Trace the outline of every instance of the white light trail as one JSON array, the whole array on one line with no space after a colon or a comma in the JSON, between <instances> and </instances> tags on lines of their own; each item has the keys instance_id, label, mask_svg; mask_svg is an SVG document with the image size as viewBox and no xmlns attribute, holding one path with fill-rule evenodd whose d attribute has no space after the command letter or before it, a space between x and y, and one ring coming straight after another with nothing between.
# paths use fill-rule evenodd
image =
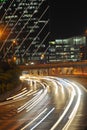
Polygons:
<instances>
[{"instance_id":1,"label":"white light trail","mask_svg":"<svg viewBox=\"0 0 87 130\"><path fill-rule=\"evenodd\" d=\"M27 21L28 22L25 22L24 26L23 26L15 38L16 40L22 32L23 30L29 22L30 20L31 22L31 19L34 15L35 14L37 9L39 9L42 3L43 3L42 1L40 5L39 3L39 5L34 11L31 16ZM5 57L10 49L11 49L12 44L11 44L8 49L4 56L4 59ZM31 1L30 6L32 3ZM21 42L20 46L22 44ZM19 48L16 50L17 51ZM28 7L29 9L29 6ZM26 8L26 10L27 10L27 9Z\"/></svg>"},{"instance_id":2,"label":"white light trail","mask_svg":"<svg viewBox=\"0 0 87 130\"><path fill-rule=\"evenodd\" d=\"M69 127L75 116L77 112L78 108L80 104L81 96L81 92L77 85L71 82L70 82L77 90L78 94L78 98L75 106L72 112L69 117L69 119L65 126L64 125L63 130L67 130ZM69 81L68 80L68 82L69 82Z\"/></svg>"},{"instance_id":3,"label":"white light trail","mask_svg":"<svg viewBox=\"0 0 87 130\"><path fill-rule=\"evenodd\" d=\"M4 1L0 6L0 11L2 9L5 3ZM3 15L4 15L4 14L3 13ZM3 16L2 15L2 17L3 17ZM1 20L1 22L2 22L2 21Z\"/></svg>"},{"instance_id":4,"label":"white light trail","mask_svg":"<svg viewBox=\"0 0 87 130\"><path fill-rule=\"evenodd\" d=\"M26 108L31 104L32 104L32 102L36 101L40 96L40 94L44 91L40 90L36 96L27 102L23 105L17 109L17 111L18 113L22 111Z\"/></svg>"},{"instance_id":5,"label":"white light trail","mask_svg":"<svg viewBox=\"0 0 87 130\"><path fill-rule=\"evenodd\" d=\"M33 57L35 55L41 46L45 41L49 35L50 33L49 31L47 34L39 45L36 50L32 55Z\"/></svg>"},{"instance_id":6,"label":"white light trail","mask_svg":"<svg viewBox=\"0 0 87 130\"><path fill-rule=\"evenodd\" d=\"M30 48L32 44L39 35L43 30L48 23L50 21L46 21L44 25L40 31L38 33L31 43L27 48L22 56L23 57L29 49Z\"/></svg>"},{"instance_id":7,"label":"white light trail","mask_svg":"<svg viewBox=\"0 0 87 130\"><path fill-rule=\"evenodd\" d=\"M71 88L72 86L72 94L69 102L67 106L62 114L55 124L54 124L50 130L55 130L55 129L63 118L67 112L71 105L73 101L75 94L76 94L74 89L72 85Z\"/></svg>"},{"instance_id":8,"label":"white light trail","mask_svg":"<svg viewBox=\"0 0 87 130\"><path fill-rule=\"evenodd\" d=\"M47 114L48 115L43 116L45 117L41 119L36 125L29 129L32 130L33 130L45 120L54 110L56 108L52 108Z\"/></svg>"},{"instance_id":9,"label":"white light trail","mask_svg":"<svg viewBox=\"0 0 87 130\"><path fill-rule=\"evenodd\" d=\"M3 21L4 18L12 4L13 4L14 0L12 0L11 4L9 5L7 9L3 15L3 16L0 21ZM4 6L4 1L3 4Z\"/></svg>"},{"instance_id":10,"label":"white light trail","mask_svg":"<svg viewBox=\"0 0 87 130\"><path fill-rule=\"evenodd\" d=\"M4 33L10 22L12 18L11 16L9 20L7 23L4 28L3 27L2 33ZM20 4L19 2L19 4L14 11L12 15L13 17L15 15L17 11ZM9 5L10 6L11 6L13 2ZM25 0L22 0L21 3L24 1ZM9 6L8 9L10 8ZM6 11L7 13L7 10Z\"/></svg>"},{"instance_id":11,"label":"white light trail","mask_svg":"<svg viewBox=\"0 0 87 130\"><path fill-rule=\"evenodd\" d=\"M16 21L15 25L13 27L10 31L7 37L3 43L2 47L0 48L0 52L2 50L6 42L14 29L17 25L21 18L23 17L24 13L24 12L23 12L19 18L18 21ZM29 7L28 5L26 9L25 7L25 10L23 11L26 11ZM31 2L32 4L32 1ZM5 55L4 56L5 58Z\"/></svg>"},{"instance_id":12,"label":"white light trail","mask_svg":"<svg viewBox=\"0 0 87 130\"><path fill-rule=\"evenodd\" d=\"M9 100L17 97L25 93L26 92L28 91L26 90L18 94L8 98L5 100Z\"/></svg>"},{"instance_id":13,"label":"white light trail","mask_svg":"<svg viewBox=\"0 0 87 130\"><path fill-rule=\"evenodd\" d=\"M64 88L62 84L63 83L61 83L58 81L57 81L59 85L60 85L62 89L62 93L64 94Z\"/></svg>"},{"instance_id":14,"label":"white light trail","mask_svg":"<svg viewBox=\"0 0 87 130\"><path fill-rule=\"evenodd\" d=\"M45 97L47 93L47 89L45 89L42 95L39 96L37 100L33 101L35 102L33 103L29 106L26 108L26 112L28 112L34 107Z\"/></svg>"},{"instance_id":15,"label":"white light trail","mask_svg":"<svg viewBox=\"0 0 87 130\"><path fill-rule=\"evenodd\" d=\"M34 29L37 24L39 21L40 19L41 21L41 19L48 9L49 7L48 5L47 7L40 17L38 19L37 23L36 22L32 28L26 36L23 40L20 45L15 52L14 55L17 53L18 49L20 49L20 48L23 44L24 42L28 37L31 33L32 32L30 31Z\"/></svg>"},{"instance_id":16,"label":"white light trail","mask_svg":"<svg viewBox=\"0 0 87 130\"><path fill-rule=\"evenodd\" d=\"M16 100L25 96L29 96L37 92L37 91L32 92L32 90L29 91L19 96L14 97L13 100Z\"/></svg>"},{"instance_id":17,"label":"white light trail","mask_svg":"<svg viewBox=\"0 0 87 130\"><path fill-rule=\"evenodd\" d=\"M48 49L49 49L49 45L43 53L45 55Z\"/></svg>"},{"instance_id":18,"label":"white light trail","mask_svg":"<svg viewBox=\"0 0 87 130\"><path fill-rule=\"evenodd\" d=\"M39 115L26 125L22 128L21 129L21 130L25 130L25 128L26 128L30 125L35 121L47 111L47 108L45 108Z\"/></svg>"},{"instance_id":19,"label":"white light trail","mask_svg":"<svg viewBox=\"0 0 87 130\"><path fill-rule=\"evenodd\" d=\"M54 87L55 87L55 94L58 93L58 85L57 82L53 79L46 76L46 78L44 78L45 79L52 82L54 84ZM43 78L42 78L43 79Z\"/></svg>"},{"instance_id":20,"label":"white light trail","mask_svg":"<svg viewBox=\"0 0 87 130\"><path fill-rule=\"evenodd\" d=\"M33 95L31 94L37 95L37 91L39 91L37 90L35 91L34 91L31 93L27 93L27 96ZM39 93L40 92L38 92L38 93Z\"/></svg>"}]
</instances>

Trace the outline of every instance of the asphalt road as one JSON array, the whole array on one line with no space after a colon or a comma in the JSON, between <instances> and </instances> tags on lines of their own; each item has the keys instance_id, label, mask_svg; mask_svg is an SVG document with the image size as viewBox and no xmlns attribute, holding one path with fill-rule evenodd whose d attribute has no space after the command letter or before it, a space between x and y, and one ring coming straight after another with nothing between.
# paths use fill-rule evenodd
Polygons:
<instances>
[{"instance_id":1,"label":"asphalt road","mask_svg":"<svg viewBox=\"0 0 87 130\"><path fill-rule=\"evenodd\" d=\"M81 100L80 105L78 109L78 111L72 123L69 128L69 130L87 130L87 78L71 78L69 79L74 80L74 82L78 83L79 86L81 90Z\"/></svg>"},{"instance_id":2,"label":"asphalt road","mask_svg":"<svg viewBox=\"0 0 87 130\"><path fill-rule=\"evenodd\" d=\"M69 117L74 108L79 96L78 92L75 87L75 91L76 95L74 97L72 91L74 92L69 83L65 81L64 82L57 80L59 79L54 79L52 76L51 80L46 80L47 76L45 79L40 79L40 83L37 84L40 84L33 87L34 86L28 88L24 88L24 90L21 90L20 94L17 95L13 97L10 97L6 102L0 103L0 130L34 130L32 129L39 130L51 130L55 129L56 130L62 130L67 123L68 125ZM67 129L72 130L86 130L86 124L87 124L85 119L87 118L86 116L87 96L87 92L81 87L83 86L77 85L80 87L81 91L81 97L80 106L75 117L70 126L66 127ZM71 105L67 110L65 114L64 113L64 111L65 111L70 101L71 97L73 97L73 99ZM83 129L80 128L81 124L82 126L84 125ZM64 114L64 118L60 117ZM54 80L52 83L52 79ZM40 87L35 87L38 86Z\"/></svg>"}]
</instances>

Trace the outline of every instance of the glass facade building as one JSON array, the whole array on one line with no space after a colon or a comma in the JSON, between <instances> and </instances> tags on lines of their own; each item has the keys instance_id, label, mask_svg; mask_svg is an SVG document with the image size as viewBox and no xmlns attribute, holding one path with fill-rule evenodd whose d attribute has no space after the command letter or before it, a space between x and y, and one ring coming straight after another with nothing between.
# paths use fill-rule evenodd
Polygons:
<instances>
[{"instance_id":1,"label":"glass facade building","mask_svg":"<svg viewBox=\"0 0 87 130\"><path fill-rule=\"evenodd\" d=\"M11 59L12 57L16 57L17 62L21 63L30 61L31 60L40 60L42 53L46 50L48 42L49 36L49 7L48 0L7 0L0 2L0 26L1 30L0 41L1 42L0 47L0 52L2 55L1 59ZM3 38L4 36L4 40Z\"/></svg>"},{"instance_id":2,"label":"glass facade building","mask_svg":"<svg viewBox=\"0 0 87 130\"><path fill-rule=\"evenodd\" d=\"M50 41L49 44L50 45L49 50L49 60L50 62L57 61L80 61L84 58L82 58L85 53L85 58L83 59L86 59L86 48L84 52L82 48L85 48L86 45L87 47L86 38L85 36L75 36L77 37L73 37L65 39L58 39L54 41Z\"/></svg>"}]
</instances>

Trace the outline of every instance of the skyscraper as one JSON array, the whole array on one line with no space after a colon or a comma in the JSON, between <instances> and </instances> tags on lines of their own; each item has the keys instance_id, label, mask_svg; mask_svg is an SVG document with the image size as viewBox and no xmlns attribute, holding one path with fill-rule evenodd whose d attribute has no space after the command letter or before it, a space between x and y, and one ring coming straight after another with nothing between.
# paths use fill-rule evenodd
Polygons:
<instances>
[{"instance_id":1,"label":"skyscraper","mask_svg":"<svg viewBox=\"0 0 87 130\"><path fill-rule=\"evenodd\" d=\"M47 40L49 36L49 7L48 0L5 0L1 2L0 3L0 18L1 34L0 38L1 42L0 48L0 52L2 52L2 58L5 59L9 59L15 56L19 62L26 62L30 60L40 60L41 55L43 54L48 46L48 40ZM4 36L4 40L3 38Z\"/></svg>"}]
</instances>

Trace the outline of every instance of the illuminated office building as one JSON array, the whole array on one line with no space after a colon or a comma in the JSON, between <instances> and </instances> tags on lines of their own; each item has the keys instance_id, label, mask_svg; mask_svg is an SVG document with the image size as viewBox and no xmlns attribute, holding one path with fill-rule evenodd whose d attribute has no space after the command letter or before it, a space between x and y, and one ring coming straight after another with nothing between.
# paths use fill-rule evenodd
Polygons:
<instances>
[{"instance_id":1,"label":"illuminated office building","mask_svg":"<svg viewBox=\"0 0 87 130\"><path fill-rule=\"evenodd\" d=\"M27 62L31 60L40 60L41 57L43 52L46 50L48 42L49 34L49 7L48 0L5 0L2 2L0 2L0 26L3 27L2 32L0 49L0 53L4 54L2 56L3 59L9 59L15 56L17 58L17 62ZM5 37L2 41L3 36L6 33Z\"/></svg>"},{"instance_id":2,"label":"illuminated office building","mask_svg":"<svg viewBox=\"0 0 87 130\"><path fill-rule=\"evenodd\" d=\"M86 60L87 58L87 54L86 50L87 46L86 37L84 36L75 36L77 37L73 37L64 39L58 39L54 41L50 41L49 44L50 45L49 50L49 60L50 62L59 61L77 61Z\"/></svg>"}]
</instances>

